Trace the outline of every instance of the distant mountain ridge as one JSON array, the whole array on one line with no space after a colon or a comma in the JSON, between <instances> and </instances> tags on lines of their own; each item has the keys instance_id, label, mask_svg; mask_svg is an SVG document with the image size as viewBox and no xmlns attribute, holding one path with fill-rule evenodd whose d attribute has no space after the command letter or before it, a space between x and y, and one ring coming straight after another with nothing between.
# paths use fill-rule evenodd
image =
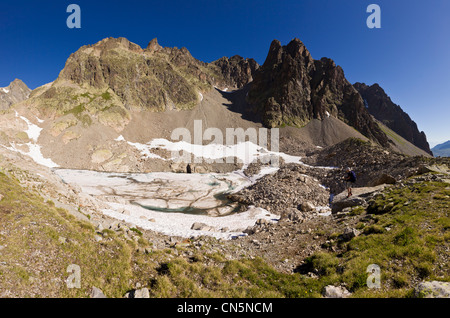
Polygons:
<instances>
[{"instance_id":1,"label":"distant mountain ridge","mask_svg":"<svg viewBox=\"0 0 450 318\"><path fill-rule=\"evenodd\" d=\"M437 156L444 157L450 157L450 140L449 140L445 142L437 145L431 149L435 157L439 157Z\"/></svg>"}]
</instances>

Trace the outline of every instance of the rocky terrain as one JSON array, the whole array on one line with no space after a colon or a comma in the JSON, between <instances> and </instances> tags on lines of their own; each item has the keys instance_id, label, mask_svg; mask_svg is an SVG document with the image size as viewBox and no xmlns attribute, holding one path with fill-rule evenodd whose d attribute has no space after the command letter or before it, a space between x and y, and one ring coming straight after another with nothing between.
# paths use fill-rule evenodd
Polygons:
<instances>
[{"instance_id":1,"label":"rocky terrain","mask_svg":"<svg viewBox=\"0 0 450 318\"><path fill-rule=\"evenodd\" d=\"M23 101L29 97L31 90L20 79L16 79L10 83L7 87L0 88L0 110L5 110L9 109L11 105Z\"/></svg>"},{"instance_id":2,"label":"rocky terrain","mask_svg":"<svg viewBox=\"0 0 450 318\"><path fill-rule=\"evenodd\" d=\"M278 220L270 221L261 219L245 230L246 236L238 236L232 240L216 239L207 235L188 238L164 235L107 216L101 212L104 203L76 188L62 182L50 170L12 152L1 149L1 189L0 265L2 272L0 290L2 297L257 297L402 297L421 296L448 297L448 286L441 282L448 280L448 219L450 170L448 161L416 158L410 172L398 177L395 183L370 188L362 181L354 191L353 202L333 213L329 214L328 193L312 175L312 170L322 177L324 168L285 163L275 174L264 176L252 186L237 193L235 197L245 203L253 203L281 216ZM379 264L385 272L381 290L372 291L357 279L362 275L365 282L365 267L370 263ZM67 288L67 268L71 263L82 267L82 288ZM349 199L337 194L330 207ZM260 170L257 165L247 170L249 177ZM328 170L326 174L339 175L340 171Z\"/></svg>"},{"instance_id":3,"label":"rocky terrain","mask_svg":"<svg viewBox=\"0 0 450 318\"><path fill-rule=\"evenodd\" d=\"M240 56L236 55L230 58L224 57L211 63L217 65L220 69L223 76L226 82L229 87L234 87L239 89L243 87L247 84L253 81L253 77L255 73L255 71L259 68L259 64L253 59L245 59Z\"/></svg>"},{"instance_id":4,"label":"rocky terrain","mask_svg":"<svg viewBox=\"0 0 450 318\"><path fill-rule=\"evenodd\" d=\"M70 56L57 79L28 93L21 81L14 81L0 96L13 96L0 115L0 297L258 297L448 297L449 213L449 158L432 158L422 140L389 129L389 122L370 113L360 92L346 80L343 70L330 59L314 60L302 42L296 38L284 47L276 40L272 42L265 62L260 67L253 59L234 56L207 63L194 59L186 48L163 48L154 38L145 49L124 38L107 38L95 44L84 46ZM224 137L228 128L257 129L275 127L279 129L279 150L270 153L273 140L264 146L246 143L222 145L210 143L211 139L176 143L171 133L178 128L186 128L192 138L200 121L202 135L210 128L218 128ZM378 264L382 271L382 288L373 290L367 286L367 266ZM358 175L352 196L347 198L342 178L348 166ZM174 151L181 151L185 145L190 159L203 159L190 165L173 159ZM243 147L237 153L225 152L243 144L249 146L252 160L243 160ZM73 287L70 272L77 266L82 270L80 285ZM396 108L392 121L399 116L415 137L414 125ZM272 165L253 158L276 156L280 165ZM161 226L180 226L167 235ZM214 162L215 155L232 160L225 163ZM236 228L225 228L225 220Z\"/></svg>"}]
</instances>

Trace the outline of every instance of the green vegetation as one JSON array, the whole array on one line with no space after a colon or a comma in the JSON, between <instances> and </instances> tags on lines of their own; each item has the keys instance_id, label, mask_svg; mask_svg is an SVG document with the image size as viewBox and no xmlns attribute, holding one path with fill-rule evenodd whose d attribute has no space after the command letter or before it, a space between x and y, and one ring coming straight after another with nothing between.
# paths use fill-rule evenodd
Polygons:
<instances>
[{"instance_id":1,"label":"green vegetation","mask_svg":"<svg viewBox=\"0 0 450 318\"><path fill-rule=\"evenodd\" d=\"M109 100L112 98L111 94L108 92L104 92L101 96L103 99L108 101Z\"/></svg>"},{"instance_id":2,"label":"green vegetation","mask_svg":"<svg viewBox=\"0 0 450 318\"><path fill-rule=\"evenodd\" d=\"M95 243L94 237L95 233L92 224L77 220L64 209L56 208L51 200L46 202L38 195L29 189L22 188L17 179L0 172L0 193L6 194L0 202L0 245L5 246L0 255L0 261L5 262L0 277L0 284L5 289L20 297L36 296L63 297L85 297L87 292L93 285L102 286L110 296L120 296L128 287L128 279L130 275L130 256L134 246L113 238L100 245ZM65 271L70 264L77 264L81 267L82 289L68 289L63 282L70 275Z\"/></svg>"},{"instance_id":3,"label":"green vegetation","mask_svg":"<svg viewBox=\"0 0 450 318\"><path fill-rule=\"evenodd\" d=\"M339 252L326 252L315 254L306 260L307 270L319 274L318 285L325 286L330 283L334 285L345 284L355 297L408 297L412 295L414 284L423 280L429 280L450 281L450 275L449 266L445 259L449 245L450 236L449 199L450 190L447 183L433 182L411 184L409 187L395 188L380 195L372 202L366 212L362 213L362 217L372 213L371 224L358 223L358 227L362 229L362 234L345 243L337 242L340 247ZM368 276L366 269L369 264L378 264L381 269L381 290L372 290L367 287L366 281ZM433 201L433 197L444 198Z\"/></svg>"},{"instance_id":4,"label":"green vegetation","mask_svg":"<svg viewBox=\"0 0 450 318\"><path fill-rule=\"evenodd\" d=\"M381 125L379 124L380 129L388 136L394 140L399 144L402 145L406 144L406 140L403 139L403 138L393 131L386 126L385 125Z\"/></svg>"}]
</instances>

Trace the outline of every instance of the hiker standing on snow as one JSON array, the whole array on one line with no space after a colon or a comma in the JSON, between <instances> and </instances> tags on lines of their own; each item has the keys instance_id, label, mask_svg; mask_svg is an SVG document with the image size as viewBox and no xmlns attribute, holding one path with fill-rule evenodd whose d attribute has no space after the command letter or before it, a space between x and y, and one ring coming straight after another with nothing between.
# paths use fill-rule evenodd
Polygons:
<instances>
[{"instance_id":1,"label":"hiker standing on snow","mask_svg":"<svg viewBox=\"0 0 450 318\"><path fill-rule=\"evenodd\" d=\"M356 181L356 176L355 172L350 169L352 168L347 168L346 173L347 171L347 175L343 178L346 182L346 186L348 193L347 197L350 197L352 194L352 183L353 185Z\"/></svg>"}]
</instances>

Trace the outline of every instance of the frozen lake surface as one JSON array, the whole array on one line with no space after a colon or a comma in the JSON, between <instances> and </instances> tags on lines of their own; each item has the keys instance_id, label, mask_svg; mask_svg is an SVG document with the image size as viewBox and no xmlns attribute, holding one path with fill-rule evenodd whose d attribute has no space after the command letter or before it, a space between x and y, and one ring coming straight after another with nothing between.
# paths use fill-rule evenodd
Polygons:
<instances>
[{"instance_id":1,"label":"frozen lake surface","mask_svg":"<svg viewBox=\"0 0 450 318\"><path fill-rule=\"evenodd\" d=\"M168 235L187 237L206 235L227 239L240 235L249 226L253 226L258 219L277 221L279 217L262 208L252 207L243 212L237 212L240 206L226 199L226 194L234 192L252 184L257 178L275 170L268 167L257 176L251 179L244 175L239 171L222 174L213 173L203 174L186 174L166 172L140 173L111 173L82 170L56 169L55 173L61 177L64 182L80 187L83 192L89 194L106 203L111 208L103 209L103 213L111 217L128 222L142 228L156 231ZM212 229L208 231L191 230L193 223L204 223Z\"/></svg>"}]
</instances>

